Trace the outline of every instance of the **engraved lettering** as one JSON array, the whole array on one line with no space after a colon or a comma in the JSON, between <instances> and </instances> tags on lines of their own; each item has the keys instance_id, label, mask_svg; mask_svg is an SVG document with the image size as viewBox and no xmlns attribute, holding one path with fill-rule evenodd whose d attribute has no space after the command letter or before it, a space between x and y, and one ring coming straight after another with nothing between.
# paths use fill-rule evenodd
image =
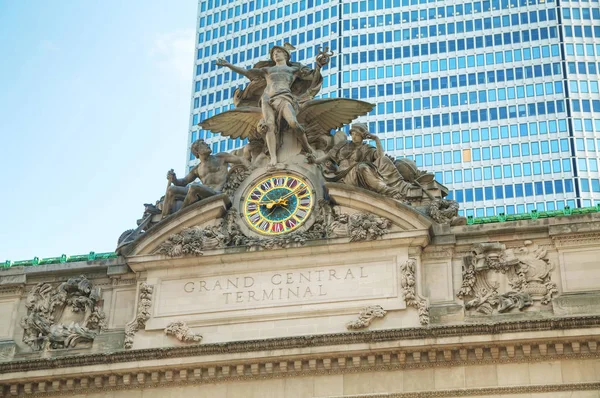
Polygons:
<instances>
[{"instance_id":1,"label":"engraved lettering","mask_svg":"<svg viewBox=\"0 0 600 398\"><path fill-rule=\"evenodd\" d=\"M321 276L324 272L324 270L318 270L316 271L317 275L317 281L320 282L321 282Z\"/></svg>"},{"instance_id":2,"label":"engraved lettering","mask_svg":"<svg viewBox=\"0 0 600 398\"><path fill-rule=\"evenodd\" d=\"M256 301L261 301L259 300L255 297L256 292L254 291L248 291L248 298L249 300L252 299Z\"/></svg>"},{"instance_id":3,"label":"engraved lettering","mask_svg":"<svg viewBox=\"0 0 600 398\"><path fill-rule=\"evenodd\" d=\"M329 280L333 280L331 279L334 278L339 280L340 278L336 276L336 271L332 269L330 269L329 272Z\"/></svg>"},{"instance_id":4,"label":"engraved lettering","mask_svg":"<svg viewBox=\"0 0 600 398\"><path fill-rule=\"evenodd\" d=\"M273 300L273 297L274 291L272 288L268 294L267 291L268 290L263 290L263 293L262 300Z\"/></svg>"},{"instance_id":5,"label":"engraved lettering","mask_svg":"<svg viewBox=\"0 0 600 398\"><path fill-rule=\"evenodd\" d=\"M204 287L205 291L209 291L208 287L207 289L206 286L206 281L202 280L199 283L200 287L199 285L199 293Z\"/></svg>"},{"instance_id":6,"label":"engraved lettering","mask_svg":"<svg viewBox=\"0 0 600 398\"><path fill-rule=\"evenodd\" d=\"M186 293L190 293L194 292L194 283L192 282L187 282L184 286L184 290Z\"/></svg>"},{"instance_id":7,"label":"engraved lettering","mask_svg":"<svg viewBox=\"0 0 600 398\"><path fill-rule=\"evenodd\" d=\"M225 304L228 304L229 302L229 296L233 293L223 293L223 294L225 297Z\"/></svg>"},{"instance_id":8,"label":"engraved lettering","mask_svg":"<svg viewBox=\"0 0 600 398\"><path fill-rule=\"evenodd\" d=\"M367 278L368 276L364 271L364 267L361 266L360 269L360 278Z\"/></svg>"},{"instance_id":9,"label":"engraved lettering","mask_svg":"<svg viewBox=\"0 0 600 398\"><path fill-rule=\"evenodd\" d=\"M271 278L271 283L275 285L277 285L281 284L282 280L280 279L282 278L281 274L274 274Z\"/></svg>"},{"instance_id":10,"label":"engraved lettering","mask_svg":"<svg viewBox=\"0 0 600 398\"><path fill-rule=\"evenodd\" d=\"M230 279L228 277L227 282L227 289L229 289L230 285L233 287L235 287L237 290L238 286L239 278L235 278L235 283Z\"/></svg>"},{"instance_id":11,"label":"engraved lettering","mask_svg":"<svg viewBox=\"0 0 600 398\"><path fill-rule=\"evenodd\" d=\"M349 278L354 279L355 279L351 269L349 268L347 271L345 278L344 278L345 280Z\"/></svg>"},{"instance_id":12,"label":"engraved lettering","mask_svg":"<svg viewBox=\"0 0 600 398\"><path fill-rule=\"evenodd\" d=\"M247 288L252 287L254 284L254 279L255 278L247 276L249 277L244 277L244 287Z\"/></svg>"},{"instance_id":13,"label":"engraved lettering","mask_svg":"<svg viewBox=\"0 0 600 398\"><path fill-rule=\"evenodd\" d=\"M305 282L310 282L311 280L311 271L308 271L308 276L301 272L299 274L299 283L302 283L303 278L307 281Z\"/></svg>"}]
</instances>

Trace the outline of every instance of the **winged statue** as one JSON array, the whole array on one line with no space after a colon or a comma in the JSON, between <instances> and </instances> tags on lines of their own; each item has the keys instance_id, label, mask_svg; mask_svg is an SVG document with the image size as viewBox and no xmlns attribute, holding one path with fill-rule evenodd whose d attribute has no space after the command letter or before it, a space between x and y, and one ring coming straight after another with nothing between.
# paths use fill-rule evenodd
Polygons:
<instances>
[{"instance_id":1,"label":"winged statue","mask_svg":"<svg viewBox=\"0 0 600 398\"><path fill-rule=\"evenodd\" d=\"M218 133L226 137L243 139L247 138L250 142L264 140L272 166L277 163L277 151L282 142L282 134L295 134L308 158L315 158L313 145L334 142L330 130L337 129L372 110L375 105L362 101L342 98L322 99L313 99L320 90L322 85L321 68L328 64L333 53L327 48L316 55L315 69L290 60L290 51L294 47L287 43L283 46L274 46L270 51L270 60L258 62L252 69L246 69L233 65L222 59L217 60L217 65L226 67L248 78L251 82L242 90L236 90L234 97L235 108L202 121L200 125L203 129Z\"/></svg>"}]
</instances>

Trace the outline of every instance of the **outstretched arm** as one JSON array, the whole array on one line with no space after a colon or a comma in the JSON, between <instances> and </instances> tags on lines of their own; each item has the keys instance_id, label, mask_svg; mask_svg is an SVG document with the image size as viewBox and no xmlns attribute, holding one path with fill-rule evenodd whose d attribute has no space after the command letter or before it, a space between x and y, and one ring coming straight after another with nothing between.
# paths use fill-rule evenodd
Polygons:
<instances>
[{"instance_id":1,"label":"outstretched arm","mask_svg":"<svg viewBox=\"0 0 600 398\"><path fill-rule=\"evenodd\" d=\"M264 70L256 68L251 69L247 69L236 66L230 63L225 60L220 58L216 60L216 65L220 66L224 66L241 75L249 79L251 79L257 75L264 76Z\"/></svg>"},{"instance_id":2,"label":"outstretched arm","mask_svg":"<svg viewBox=\"0 0 600 398\"><path fill-rule=\"evenodd\" d=\"M227 163L236 164L241 164L247 167L248 168L250 167L250 163L245 158L228 153L222 152L224 153L219 153L215 155L218 158L223 162Z\"/></svg>"}]
</instances>

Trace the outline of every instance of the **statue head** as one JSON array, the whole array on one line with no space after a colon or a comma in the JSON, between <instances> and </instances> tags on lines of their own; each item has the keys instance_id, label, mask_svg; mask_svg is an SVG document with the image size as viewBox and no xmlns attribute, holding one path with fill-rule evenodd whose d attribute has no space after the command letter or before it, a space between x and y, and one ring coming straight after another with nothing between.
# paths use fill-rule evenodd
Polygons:
<instances>
[{"instance_id":1,"label":"statue head","mask_svg":"<svg viewBox=\"0 0 600 398\"><path fill-rule=\"evenodd\" d=\"M270 50L270 57L273 62L277 62L278 59L284 60L288 66L292 66L290 60L291 56L290 51L295 49L295 47L288 43L286 43L282 46L273 46Z\"/></svg>"},{"instance_id":2,"label":"statue head","mask_svg":"<svg viewBox=\"0 0 600 398\"><path fill-rule=\"evenodd\" d=\"M351 138L354 143L362 143L362 141L367 138L366 137L368 133L368 128L367 124L363 123L354 123L356 124L352 124L350 131Z\"/></svg>"},{"instance_id":3,"label":"statue head","mask_svg":"<svg viewBox=\"0 0 600 398\"><path fill-rule=\"evenodd\" d=\"M202 154L207 155L211 155L212 151L210 147L203 139L200 139L191 144L191 151L193 155L197 158L199 158Z\"/></svg>"}]
</instances>

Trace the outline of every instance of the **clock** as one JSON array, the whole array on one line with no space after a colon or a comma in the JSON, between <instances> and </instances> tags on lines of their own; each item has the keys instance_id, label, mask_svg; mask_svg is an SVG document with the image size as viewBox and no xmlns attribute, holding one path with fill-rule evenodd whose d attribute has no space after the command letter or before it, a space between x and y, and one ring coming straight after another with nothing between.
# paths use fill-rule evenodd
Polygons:
<instances>
[{"instance_id":1,"label":"clock","mask_svg":"<svg viewBox=\"0 0 600 398\"><path fill-rule=\"evenodd\" d=\"M313 209L315 195L307 181L301 177L286 173L272 175L259 180L248 189L243 199L243 208L244 218L248 226L254 231L264 235L278 235L291 232L302 226L309 217Z\"/></svg>"}]
</instances>

